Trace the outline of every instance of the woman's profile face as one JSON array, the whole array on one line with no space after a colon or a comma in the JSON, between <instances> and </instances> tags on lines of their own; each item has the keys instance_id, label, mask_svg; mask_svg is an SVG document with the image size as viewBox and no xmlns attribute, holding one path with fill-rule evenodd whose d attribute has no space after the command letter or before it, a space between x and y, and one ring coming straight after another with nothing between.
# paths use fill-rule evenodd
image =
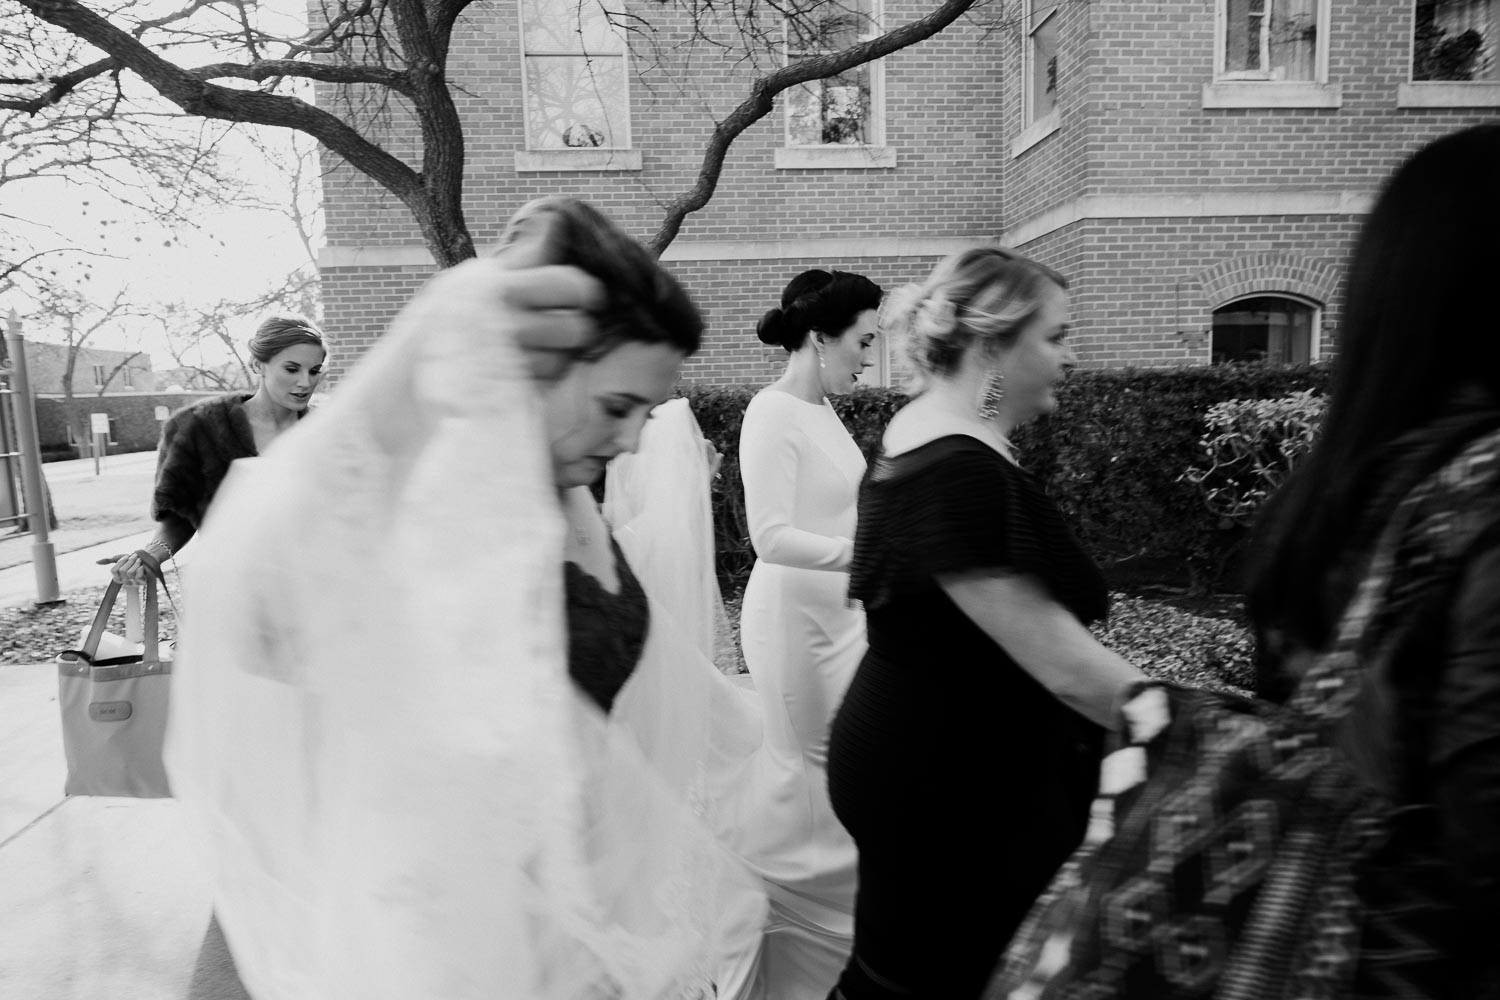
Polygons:
<instances>
[{"instance_id":1,"label":"woman's profile face","mask_svg":"<svg viewBox=\"0 0 1500 1000\"><path fill-rule=\"evenodd\" d=\"M851 391L864 370L875 363L874 347L877 335L877 310L869 309L859 313L849 328L836 338L824 338L822 345L822 364L820 371L824 391L831 395L842 395Z\"/></svg>"},{"instance_id":2,"label":"woman's profile face","mask_svg":"<svg viewBox=\"0 0 1500 1000\"><path fill-rule=\"evenodd\" d=\"M686 354L670 344L626 341L596 360L575 362L562 377L545 391L543 410L556 484L559 489L592 484L600 478L608 461L619 454L635 451L646 419L654 407L669 398L678 379Z\"/></svg>"},{"instance_id":3,"label":"woman's profile face","mask_svg":"<svg viewBox=\"0 0 1500 1000\"><path fill-rule=\"evenodd\" d=\"M1062 288L1049 284L1042 295L1039 308L1020 330L1014 343L1003 352L1000 366L1005 376L1000 406L1008 411L1017 424L1051 412L1057 407L1056 390L1078 361L1066 339L1069 325L1068 296Z\"/></svg>"}]
</instances>

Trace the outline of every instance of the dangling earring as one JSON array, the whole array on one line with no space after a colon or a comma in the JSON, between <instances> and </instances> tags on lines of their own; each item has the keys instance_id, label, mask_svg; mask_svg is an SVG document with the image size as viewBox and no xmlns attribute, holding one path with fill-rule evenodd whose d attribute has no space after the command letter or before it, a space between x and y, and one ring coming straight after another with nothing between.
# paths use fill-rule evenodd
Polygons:
<instances>
[{"instance_id":1,"label":"dangling earring","mask_svg":"<svg viewBox=\"0 0 1500 1000\"><path fill-rule=\"evenodd\" d=\"M826 366L822 349L815 340L814 345L815 351L818 356L818 361L820 369L824 369Z\"/></svg>"},{"instance_id":2,"label":"dangling earring","mask_svg":"<svg viewBox=\"0 0 1500 1000\"><path fill-rule=\"evenodd\" d=\"M999 405L1004 396L1004 371L997 368L991 370L987 377L978 408L978 414L982 420L992 420L997 416Z\"/></svg>"}]
</instances>

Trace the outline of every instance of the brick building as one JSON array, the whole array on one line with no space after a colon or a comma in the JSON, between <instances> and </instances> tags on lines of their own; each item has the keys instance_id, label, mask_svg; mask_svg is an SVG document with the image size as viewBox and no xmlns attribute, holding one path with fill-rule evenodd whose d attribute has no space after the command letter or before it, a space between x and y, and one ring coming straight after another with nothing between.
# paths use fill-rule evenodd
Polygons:
<instances>
[{"instance_id":1,"label":"brick building","mask_svg":"<svg viewBox=\"0 0 1500 1000\"><path fill-rule=\"evenodd\" d=\"M72 395L91 396L107 393L148 393L156 391L155 376L150 355L140 351L119 351L81 347L77 349L71 380ZM33 391L39 394L62 396L66 394L64 380L67 373L69 349L66 345L29 340L26 346L27 368Z\"/></svg>"},{"instance_id":2,"label":"brick building","mask_svg":"<svg viewBox=\"0 0 1500 1000\"><path fill-rule=\"evenodd\" d=\"M1500 0L1093 0L1025 0L1027 22L1004 40L1004 240L1070 275L1076 345L1089 363L1154 365L1248 358L1295 361L1326 356L1336 346L1342 272L1350 244L1381 180L1409 152L1441 134L1495 117L1500 106Z\"/></svg>"},{"instance_id":3,"label":"brick building","mask_svg":"<svg viewBox=\"0 0 1500 1000\"><path fill-rule=\"evenodd\" d=\"M731 147L717 193L706 209L692 215L663 257L708 313L710 327L704 348L688 365L686 378L711 381L769 381L786 356L756 340L753 325L792 275L813 265L859 271L888 286L918 279L951 250L992 241L1000 229L1001 134L999 41L984 25L962 21L932 40L891 56L872 69L790 95ZM591 25L596 98L558 112L570 60L583 72L584 57L569 49L569 33L549 30L560 12L597 9L573 0L523 0L473 7L471 20L455 33L451 72L468 127L466 213L478 244L493 244L506 217L528 199L551 193L586 197L638 238L650 238L663 221L662 203L691 187L714 121L746 97L753 70L719 47L691 41L688 25L658 24L658 35L629 51L602 25ZM327 244L320 261L326 331L332 340L335 372L367 347L434 265L405 209L365 179L329 159L325 185ZM930 0L885 0L883 12L866 0L836 0L845 17L844 36L869 30L859 12L870 12L893 26L931 10ZM762 66L780 64L780 49L756 52ZM659 20L666 6L651 5L642 15Z\"/></svg>"},{"instance_id":4,"label":"brick building","mask_svg":"<svg viewBox=\"0 0 1500 1000\"><path fill-rule=\"evenodd\" d=\"M999 238L1065 271L1072 279L1076 342L1085 365L1205 363L1214 358L1303 359L1325 355L1336 342L1342 261L1377 184L1402 156L1429 138L1494 115L1500 106L1495 0L1006 0L985 5L935 38L852 74L783 95L776 110L734 143L714 200L688 221L663 258L709 312L710 332L686 377L711 382L769 380L784 356L754 339L754 322L791 275L811 265L862 271L888 287L922 277L944 254ZM688 26L660 23L662 7L648 8L658 33L630 46L578 0L523 0L475 8L455 36L451 68L468 135L465 207L477 242L491 244L508 214L529 198L553 193L584 196L642 239L656 232L665 202L691 187L712 121L743 99L756 62L764 66L927 13L931 0L828 0L835 17L826 38L763 45L745 57L694 40ZM405 209L368 180L330 158L325 183L328 240L319 266L335 371L363 352L434 265ZM396 137L389 147L411 158L416 143Z\"/></svg>"}]
</instances>

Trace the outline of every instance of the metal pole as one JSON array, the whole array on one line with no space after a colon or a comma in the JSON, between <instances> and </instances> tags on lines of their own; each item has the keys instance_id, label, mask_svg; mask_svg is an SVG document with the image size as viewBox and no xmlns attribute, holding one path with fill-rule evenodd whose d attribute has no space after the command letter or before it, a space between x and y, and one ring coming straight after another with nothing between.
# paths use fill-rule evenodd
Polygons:
<instances>
[{"instance_id":1,"label":"metal pole","mask_svg":"<svg viewBox=\"0 0 1500 1000\"><path fill-rule=\"evenodd\" d=\"M19 318L12 307L7 320L6 339L12 366L14 411L28 524L33 533L32 558L37 588L37 604L58 603L60 599L53 544L48 539L48 516L34 404L25 357L25 343Z\"/></svg>"}]
</instances>

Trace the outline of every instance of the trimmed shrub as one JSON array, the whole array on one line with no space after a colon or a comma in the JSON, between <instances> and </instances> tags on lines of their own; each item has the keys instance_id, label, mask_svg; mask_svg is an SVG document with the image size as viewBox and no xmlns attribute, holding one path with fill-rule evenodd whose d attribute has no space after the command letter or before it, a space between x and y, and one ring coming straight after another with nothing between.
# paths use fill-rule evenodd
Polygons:
<instances>
[{"instance_id":1,"label":"trimmed shrub","mask_svg":"<svg viewBox=\"0 0 1500 1000\"><path fill-rule=\"evenodd\" d=\"M1283 367L1255 363L1161 369L1090 370L1076 373L1060 389L1057 413L1020 429L1016 441L1021 462L1044 482L1088 550L1114 579L1186 584L1198 591L1224 586L1247 531L1242 523L1223 528L1195 485L1182 479L1182 474L1200 463L1208 409L1228 400L1280 398L1299 391L1326 392L1329 371L1326 365Z\"/></svg>"},{"instance_id":2,"label":"trimmed shrub","mask_svg":"<svg viewBox=\"0 0 1500 1000\"><path fill-rule=\"evenodd\" d=\"M1291 471L1312 447L1326 409L1326 396L1315 395L1310 389L1275 400L1233 400L1211 406L1205 416L1208 430L1201 439L1202 463L1184 472L1183 479L1197 486L1209 511L1219 517L1219 527L1250 526L1263 503L1283 485Z\"/></svg>"},{"instance_id":3,"label":"trimmed shrub","mask_svg":"<svg viewBox=\"0 0 1500 1000\"><path fill-rule=\"evenodd\" d=\"M1161 582L1207 590L1224 583L1226 569L1243 545L1244 523L1232 521L1227 529L1185 472L1202 466L1209 408L1228 401L1275 399L1297 393L1322 394L1329 380L1326 366L1278 367L1246 364L1162 369L1118 369L1077 371L1060 388L1058 413L1018 429L1015 440L1019 462L1041 480L1063 510L1077 536L1115 583ZM725 456L713 490L720 575L726 594L739 590L755 558L748 535L738 461L738 438L745 408L759 386L688 386L683 389L706 436ZM872 455L888 420L906 401L905 393L895 389L862 387L832 403L866 456Z\"/></svg>"}]
</instances>

